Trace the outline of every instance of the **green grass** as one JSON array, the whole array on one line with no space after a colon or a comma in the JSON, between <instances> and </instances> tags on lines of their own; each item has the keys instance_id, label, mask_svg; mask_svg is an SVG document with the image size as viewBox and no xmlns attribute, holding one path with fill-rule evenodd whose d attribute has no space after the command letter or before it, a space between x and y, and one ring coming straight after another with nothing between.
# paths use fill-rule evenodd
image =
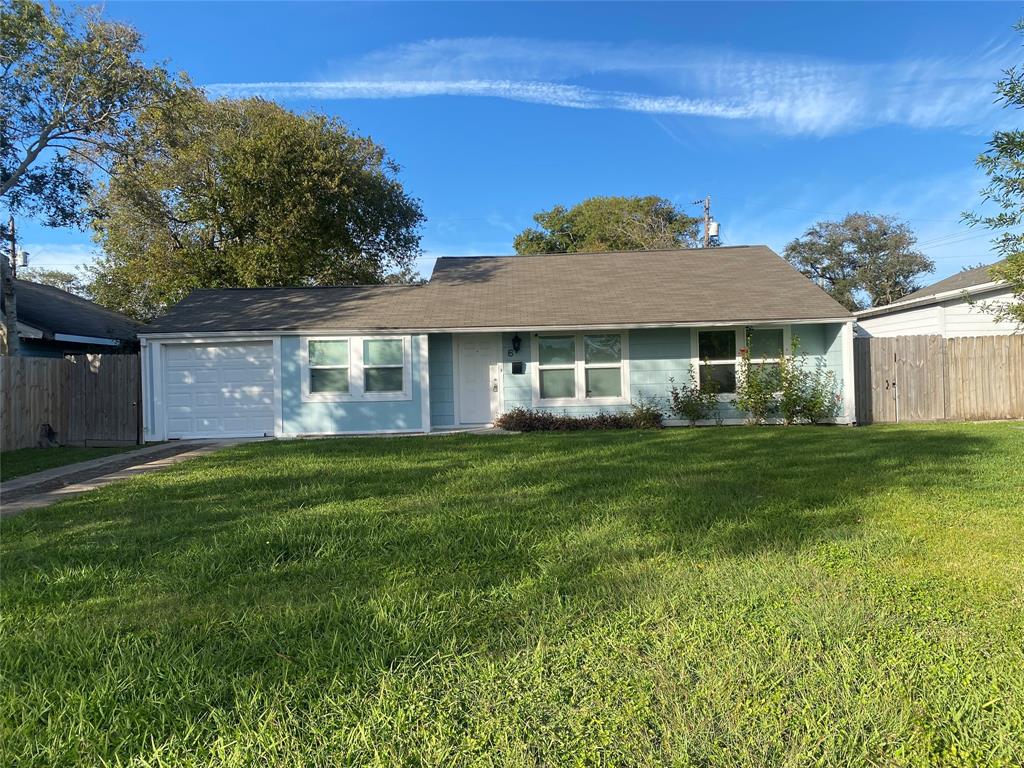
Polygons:
<instances>
[{"instance_id":1,"label":"green grass","mask_svg":"<svg viewBox=\"0 0 1024 768\"><path fill-rule=\"evenodd\" d=\"M719 429L247 443L3 522L0 664L0 765L271 766L367 765L1004 766L1024 764L1024 430L1015 424L904 427Z\"/></svg>"},{"instance_id":2,"label":"green grass","mask_svg":"<svg viewBox=\"0 0 1024 768\"><path fill-rule=\"evenodd\" d=\"M6 481L21 476L66 465L103 457L138 448L138 446L118 447L78 447L65 446L53 448L30 448L0 452L0 481Z\"/></svg>"}]
</instances>

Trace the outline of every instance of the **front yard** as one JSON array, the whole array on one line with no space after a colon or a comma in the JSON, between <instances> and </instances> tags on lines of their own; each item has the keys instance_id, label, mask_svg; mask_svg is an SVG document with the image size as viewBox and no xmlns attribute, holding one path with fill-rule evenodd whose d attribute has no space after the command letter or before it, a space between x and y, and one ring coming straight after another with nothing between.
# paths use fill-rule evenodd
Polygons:
<instances>
[{"instance_id":1,"label":"front yard","mask_svg":"<svg viewBox=\"0 0 1024 768\"><path fill-rule=\"evenodd\" d=\"M1021 765L1024 755L1024 431L1018 423L911 427L669 430L649 433L592 433L335 440L246 444L3 522L0 764L7 765L767 765Z\"/></svg>"}]
</instances>

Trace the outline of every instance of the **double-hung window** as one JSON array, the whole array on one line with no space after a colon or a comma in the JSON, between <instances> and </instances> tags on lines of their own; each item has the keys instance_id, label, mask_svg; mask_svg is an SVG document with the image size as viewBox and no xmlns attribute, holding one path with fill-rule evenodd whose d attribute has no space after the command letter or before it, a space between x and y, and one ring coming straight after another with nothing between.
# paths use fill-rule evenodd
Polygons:
<instances>
[{"instance_id":1,"label":"double-hung window","mask_svg":"<svg viewBox=\"0 0 1024 768\"><path fill-rule=\"evenodd\" d=\"M696 332L698 366L700 386L705 390L712 384L720 395L731 395L736 393L740 357L744 347L748 350L751 364L777 370L779 361L786 347L787 334L784 328L733 327L729 328L700 330Z\"/></svg>"},{"instance_id":2,"label":"double-hung window","mask_svg":"<svg viewBox=\"0 0 1024 768\"><path fill-rule=\"evenodd\" d=\"M302 397L304 401L393 400L409 399L411 395L411 363L410 342L407 337L353 337L303 337L301 341L302 375Z\"/></svg>"},{"instance_id":3,"label":"double-hung window","mask_svg":"<svg viewBox=\"0 0 1024 768\"><path fill-rule=\"evenodd\" d=\"M363 365L364 393L401 393L404 388L404 345L402 339L363 339Z\"/></svg>"},{"instance_id":4,"label":"double-hung window","mask_svg":"<svg viewBox=\"0 0 1024 768\"><path fill-rule=\"evenodd\" d=\"M535 398L539 404L609 404L623 401L624 383L623 335L618 333L596 334L544 334L537 337L537 378L535 384Z\"/></svg>"},{"instance_id":5,"label":"double-hung window","mask_svg":"<svg viewBox=\"0 0 1024 768\"><path fill-rule=\"evenodd\" d=\"M584 357L584 380L586 398L617 398L622 396L622 337L618 334L583 335Z\"/></svg>"},{"instance_id":6,"label":"double-hung window","mask_svg":"<svg viewBox=\"0 0 1024 768\"><path fill-rule=\"evenodd\" d=\"M573 399L577 398L576 375L576 335L565 335L563 336L541 336L538 340L538 358L540 399Z\"/></svg>"},{"instance_id":7,"label":"double-hung window","mask_svg":"<svg viewBox=\"0 0 1024 768\"><path fill-rule=\"evenodd\" d=\"M698 331L698 353L699 379L701 390L707 389L710 384L715 385L719 394L732 394L736 392L737 348L737 333L735 329Z\"/></svg>"},{"instance_id":8,"label":"double-hung window","mask_svg":"<svg viewBox=\"0 0 1024 768\"><path fill-rule=\"evenodd\" d=\"M785 351L785 334L783 328L746 328L746 340L751 364L764 367L769 370L773 370L777 375L779 367L779 361Z\"/></svg>"},{"instance_id":9,"label":"double-hung window","mask_svg":"<svg viewBox=\"0 0 1024 768\"><path fill-rule=\"evenodd\" d=\"M348 394L350 390L349 374L350 370L349 339L309 339L307 348L308 370L308 394L315 395Z\"/></svg>"}]
</instances>

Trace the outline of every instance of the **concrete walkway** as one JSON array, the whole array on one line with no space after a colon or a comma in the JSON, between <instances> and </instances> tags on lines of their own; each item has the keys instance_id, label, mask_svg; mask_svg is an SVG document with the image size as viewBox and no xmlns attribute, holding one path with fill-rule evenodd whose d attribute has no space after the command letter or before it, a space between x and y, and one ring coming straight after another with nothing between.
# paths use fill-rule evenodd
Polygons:
<instances>
[{"instance_id":1,"label":"concrete walkway","mask_svg":"<svg viewBox=\"0 0 1024 768\"><path fill-rule=\"evenodd\" d=\"M160 470L185 460L211 453L239 441L204 440L200 441L176 442L144 447L137 450L55 468L13 479L0 484L0 519L16 515L27 510L46 506L133 476Z\"/></svg>"}]
</instances>

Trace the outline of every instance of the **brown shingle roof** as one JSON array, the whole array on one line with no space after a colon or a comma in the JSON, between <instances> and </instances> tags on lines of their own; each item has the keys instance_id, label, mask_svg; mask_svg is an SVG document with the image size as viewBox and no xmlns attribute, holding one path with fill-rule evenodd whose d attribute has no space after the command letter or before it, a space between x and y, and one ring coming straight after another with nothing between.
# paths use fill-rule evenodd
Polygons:
<instances>
[{"instance_id":1,"label":"brown shingle roof","mask_svg":"<svg viewBox=\"0 0 1024 768\"><path fill-rule=\"evenodd\" d=\"M149 327L146 332L269 330L388 330L623 326L720 322L752 322L821 319L850 320L850 313L766 246L748 246L708 249L496 257L455 257L438 259L430 283L420 286L359 286L343 288L241 289L196 292Z\"/></svg>"},{"instance_id":2,"label":"brown shingle roof","mask_svg":"<svg viewBox=\"0 0 1024 768\"><path fill-rule=\"evenodd\" d=\"M131 341L135 339L143 324L121 314L55 287L23 280L14 280L19 321L50 334L66 334Z\"/></svg>"},{"instance_id":3,"label":"brown shingle roof","mask_svg":"<svg viewBox=\"0 0 1024 768\"><path fill-rule=\"evenodd\" d=\"M243 288L196 290L146 327L145 333L247 331L288 331L314 329L363 330L417 327L423 317L416 297L423 286L372 285L358 286L284 288Z\"/></svg>"}]
</instances>

